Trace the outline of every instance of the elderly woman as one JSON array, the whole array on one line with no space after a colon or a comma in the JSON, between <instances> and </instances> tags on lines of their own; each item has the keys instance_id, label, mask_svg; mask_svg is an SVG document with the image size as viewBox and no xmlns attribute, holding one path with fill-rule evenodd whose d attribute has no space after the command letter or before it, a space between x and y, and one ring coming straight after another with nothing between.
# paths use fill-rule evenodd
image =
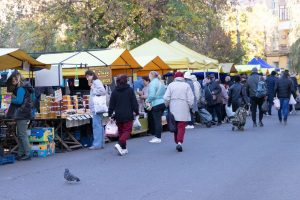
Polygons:
<instances>
[{"instance_id":1,"label":"elderly woman","mask_svg":"<svg viewBox=\"0 0 300 200\"><path fill-rule=\"evenodd\" d=\"M191 121L190 109L191 109L194 103L194 95L191 88L188 83L185 82L184 76L182 72L176 72L174 76L175 80L167 87L167 90L164 96L164 99L166 103L169 107L170 111L174 116L176 122L177 130L174 134L175 143L177 144L176 148L178 152L183 152L182 145L184 139L185 129L187 122Z\"/></svg>"},{"instance_id":2,"label":"elderly woman","mask_svg":"<svg viewBox=\"0 0 300 200\"><path fill-rule=\"evenodd\" d=\"M16 120L17 130L16 134L18 141L18 153L17 160L31 160L30 153L30 145L27 133L27 131L29 120L33 118L32 111L33 107L31 95L34 91L28 82L24 82L22 78L20 73L14 72L9 79L7 83L11 83L13 90L13 95L9 109L8 108L7 118Z\"/></svg>"},{"instance_id":3,"label":"elderly woman","mask_svg":"<svg viewBox=\"0 0 300 200\"><path fill-rule=\"evenodd\" d=\"M105 144L104 137L104 132L102 124L103 113L95 113L94 108L93 97L106 95L106 91L102 83L98 78L94 72L90 70L89 70L85 72L85 75L91 88L90 92L90 96L89 107L91 111L93 114L92 127L93 125L93 143L91 147L89 147L90 150L94 150L102 148L104 148L104 142Z\"/></svg>"},{"instance_id":4,"label":"elderly woman","mask_svg":"<svg viewBox=\"0 0 300 200\"><path fill-rule=\"evenodd\" d=\"M119 136L119 140L115 147L118 152L118 154L122 156L127 154L128 152L126 144L127 139L129 138L132 131L134 117L134 113L139 116L139 108L137 100L135 94L133 90L127 83L127 75L120 75L117 79L117 86L111 95L108 114L110 118L111 117L115 119L118 127ZM113 115L114 112L114 117Z\"/></svg>"},{"instance_id":5,"label":"elderly woman","mask_svg":"<svg viewBox=\"0 0 300 200\"><path fill-rule=\"evenodd\" d=\"M151 105L151 109L148 116L149 118L149 122L151 122L149 125L149 132L155 137L148 142L153 143L160 143L161 141L162 125L162 115L165 109L165 106L163 97L165 93L165 85L160 81L158 72L152 71L149 74L149 78L151 82L150 82L148 90L148 96L145 103L149 103Z\"/></svg>"}]
</instances>

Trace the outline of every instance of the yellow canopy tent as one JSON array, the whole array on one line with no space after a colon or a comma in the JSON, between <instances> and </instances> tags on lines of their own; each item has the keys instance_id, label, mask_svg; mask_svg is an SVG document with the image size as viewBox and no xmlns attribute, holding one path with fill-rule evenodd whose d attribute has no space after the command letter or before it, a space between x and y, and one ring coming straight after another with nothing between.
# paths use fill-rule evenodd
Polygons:
<instances>
[{"instance_id":1,"label":"yellow canopy tent","mask_svg":"<svg viewBox=\"0 0 300 200\"><path fill-rule=\"evenodd\" d=\"M199 69L203 68L205 64L197 62L196 60L189 55L174 48L168 44L159 40L160 39L154 38L153 39L130 51L133 56L133 57L154 56L159 56L172 70L179 69Z\"/></svg>"},{"instance_id":2,"label":"yellow canopy tent","mask_svg":"<svg viewBox=\"0 0 300 200\"><path fill-rule=\"evenodd\" d=\"M199 53L183 45L176 41L174 41L169 44L169 45L177 49L178 50L183 52L194 58L197 61L201 63L204 63L206 69L217 69L219 65L219 64L218 60L213 59Z\"/></svg>"},{"instance_id":3,"label":"yellow canopy tent","mask_svg":"<svg viewBox=\"0 0 300 200\"><path fill-rule=\"evenodd\" d=\"M138 71L137 70L137 75L140 76L148 76L149 72L152 71L156 71L161 75L162 75L172 70L171 69L159 56L154 57L148 56L144 56L142 57L135 57L135 58L139 64L144 68Z\"/></svg>"},{"instance_id":4,"label":"yellow canopy tent","mask_svg":"<svg viewBox=\"0 0 300 200\"><path fill-rule=\"evenodd\" d=\"M50 69L51 66L42 62L40 62L30 56L30 55L23 51L17 48L0 48L0 70L14 69L19 68L26 68L30 69L35 68L39 68Z\"/></svg>"},{"instance_id":5,"label":"yellow canopy tent","mask_svg":"<svg viewBox=\"0 0 300 200\"><path fill-rule=\"evenodd\" d=\"M84 76L86 70L90 67L111 67L113 75L121 74L126 74L131 75L133 71L138 69L141 67L132 56L128 50L124 49L106 49L102 50L98 50L82 52L62 53L48 54L42 55L37 59L53 65L62 64L63 76L68 77L72 77L76 75L80 76ZM77 70L75 69L77 65Z\"/></svg>"},{"instance_id":6,"label":"yellow canopy tent","mask_svg":"<svg viewBox=\"0 0 300 200\"><path fill-rule=\"evenodd\" d=\"M257 68L259 70L261 69L260 65L235 65L236 70L237 68L238 73L251 73L251 72L253 68Z\"/></svg>"},{"instance_id":7,"label":"yellow canopy tent","mask_svg":"<svg viewBox=\"0 0 300 200\"><path fill-rule=\"evenodd\" d=\"M224 73L233 74L238 73L238 71L235 66L234 63L220 63L220 69L221 69L220 73Z\"/></svg>"}]
</instances>

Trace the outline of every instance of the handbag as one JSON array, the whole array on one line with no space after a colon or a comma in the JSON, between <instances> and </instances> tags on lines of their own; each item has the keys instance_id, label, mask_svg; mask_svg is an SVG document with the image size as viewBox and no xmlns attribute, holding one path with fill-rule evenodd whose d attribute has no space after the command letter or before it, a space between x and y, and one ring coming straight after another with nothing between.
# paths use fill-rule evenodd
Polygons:
<instances>
[{"instance_id":1,"label":"handbag","mask_svg":"<svg viewBox=\"0 0 300 200\"><path fill-rule=\"evenodd\" d=\"M274 106L278 111L280 108L280 101L277 97L273 100Z\"/></svg>"},{"instance_id":2,"label":"handbag","mask_svg":"<svg viewBox=\"0 0 300 200\"><path fill-rule=\"evenodd\" d=\"M169 131L174 133L177 132L177 127L174 115L171 113L169 109L168 108L167 117L166 115L167 123L167 124Z\"/></svg>"},{"instance_id":3,"label":"handbag","mask_svg":"<svg viewBox=\"0 0 300 200\"><path fill-rule=\"evenodd\" d=\"M118 128L115 121L113 120L109 120L105 127L105 135L111 137L118 137Z\"/></svg>"},{"instance_id":4,"label":"handbag","mask_svg":"<svg viewBox=\"0 0 300 200\"><path fill-rule=\"evenodd\" d=\"M94 112L97 114L101 113L105 113L108 112L108 107L106 101L107 103L107 99L106 95L102 95L104 96L94 96L93 98L94 108Z\"/></svg>"},{"instance_id":5,"label":"handbag","mask_svg":"<svg viewBox=\"0 0 300 200\"><path fill-rule=\"evenodd\" d=\"M231 106L226 105L225 108L226 114L228 118L234 117L235 116L235 112L233 112L232 108L232 104Z\"/></svg>"},{"instance_id":6,"label":"handbag","mask_svg":"<svg viewBox=\"0 0 300 200\"><path fill-rule=\"evenodd\" d=\"M152 106L150 102L145 102L145 106L144 104L145 110L150 111L152 110ZM162 84L162 83L159 82L159 86L155 94L155 96L157 96L161 88Z\"/></svg>"}]
</instances>

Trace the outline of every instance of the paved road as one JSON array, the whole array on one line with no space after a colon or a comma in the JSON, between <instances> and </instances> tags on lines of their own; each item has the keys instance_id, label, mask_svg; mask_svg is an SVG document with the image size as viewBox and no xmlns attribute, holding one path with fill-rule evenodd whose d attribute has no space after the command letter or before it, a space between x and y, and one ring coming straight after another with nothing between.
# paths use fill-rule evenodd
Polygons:
<instances>
[{"instance_id":1,"label":"paved road","mask_svg":"<svg viewBox=\"0 0 300 200\"><path fill-rule=\"evenodd\" d=\"M172 135L168 133L163 134L163 144L148 144L149 137L134 138L129 141L129 154L125 157L117 156L112 143L107 145L105 149L96 151L80 150L68 153L61 153L46 159L34 159L28 162L18 162L12 165L0 166L0 200L46 200L51 199L94 200L118 200L122 199L131 200L261 200L300 200L300 114L291 117L288 126L284 127L278 123L276 117L266 117L264 128L252 128L250 123L247 124L246 131L242 133L233 133L229 124L209 129L202 127L187 132L183 153L176 153ZM69 167L71 171L83 180L78 184L66 184L63 179L63 174L65 167Z\"/></svg>"}]
</instances>

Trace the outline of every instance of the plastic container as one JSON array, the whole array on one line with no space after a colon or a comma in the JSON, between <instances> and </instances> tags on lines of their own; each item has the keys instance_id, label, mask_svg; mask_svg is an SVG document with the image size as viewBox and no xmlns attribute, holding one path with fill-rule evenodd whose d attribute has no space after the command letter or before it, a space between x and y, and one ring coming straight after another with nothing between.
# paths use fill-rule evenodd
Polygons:
<instances>
[{"instance_id":1,"label":"plastic container","mask_svg":"<svg viewBox=\"0 0 300 200\"><path fill-rule=\"evenodd\" d=\"M11 164L15 162L15 156L13 155L7 155L3 156L0 156L0 165L7 164Z\"/></svg>"}]
</instances>

